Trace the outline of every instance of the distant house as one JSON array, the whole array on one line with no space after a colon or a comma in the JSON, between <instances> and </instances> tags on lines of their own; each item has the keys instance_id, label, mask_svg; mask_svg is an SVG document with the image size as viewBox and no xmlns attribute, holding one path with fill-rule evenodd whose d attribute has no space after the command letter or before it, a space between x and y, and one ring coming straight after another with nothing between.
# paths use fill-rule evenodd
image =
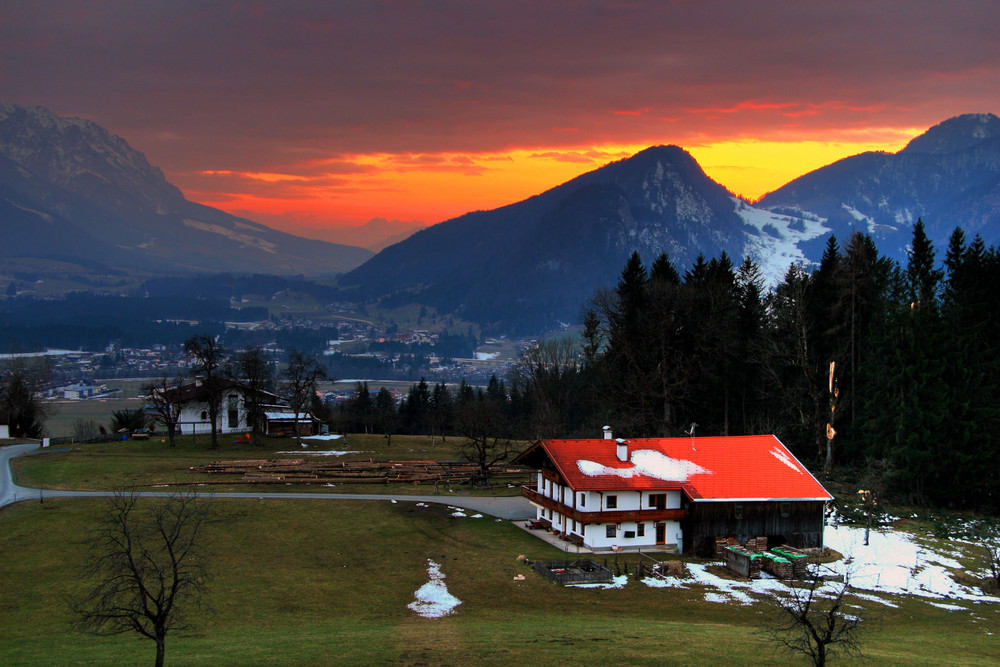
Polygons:
<instances>
[{"instance_id":1,"label":"distant house","mask_svg":"<svg viewBox=\"0 0 1000 667\"><path fill-rule=\"evenodd\" d=\"M771 544L782 543L805 548L822 546L824 508L832 497L775 436L701 437L613 440L608 430L604 439L540 440L515 458L515 463L538 469L535 487L524 487L521 492L536 508L536 523L572 542L597 551L625 549L670 550L706 554L714 550L716 538L736 537L741 543L765 535Z\"/></svg>"},{"instance_id":2,"label":"distant house","mask_svg":"<svg viewBox=\"0 0 1000 667\"><path fill-rule=\"evenodd\" d=\"M95 392L95 388L90 385L77 384L79 385L70 385L63 388L62 389L63 398L74 400L89 398L93 396Z\"/></svg>"},{"instance_id":3,"label":"distant house","mask_svg":"<svg viewBox=\"0 0 1000 667\"><path fill-rule=\"evenodd\" d=\"M196 382L167 390L164 395L168 402L180 405L180 415L178 421L179 432L183 434L211 433L211 425L208 402L208 388L200 382ZM228 380L218 380L217 384L222 396L217 424L217 433L236 433L248 430L247 410L243 391L238 383ZM277 437L294 435L295 415L284 398L271 392L261 391L260 398L265 417L264 435ZM323 424L310 413L298 413L298 427L301 435L314 435L320 432Z\"/></svg>"}]
</instances>

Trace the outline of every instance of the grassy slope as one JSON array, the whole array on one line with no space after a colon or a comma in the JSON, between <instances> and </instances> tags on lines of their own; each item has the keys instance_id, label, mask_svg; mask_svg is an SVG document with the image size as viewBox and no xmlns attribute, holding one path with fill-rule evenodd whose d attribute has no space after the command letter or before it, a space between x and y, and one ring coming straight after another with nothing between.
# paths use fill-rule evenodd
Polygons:
<instances>
[{"instance_id":1,"label":"grassy slope","mask_svg":"<svg viewBox=\"0 0 1000 667\"><path fill-rule=\"evenodd\" d=\"M746 607L704 602L700 591L652 589L632 581L622 590L563 589L551 584L514 561L521 552L535 559L559 557L560 553L510 524L489 519L453 518L443 507L345 501L336 505L274 500L218 502L218 519L209 526L213 576L208 600L214 611L195 615L197 627L168 638L170 664L463 664L467 662L549 664L560 662L645 664L701 664L723 662L785 665L787 659L752 637L766 606ZM152 658L152 643L129 636L97 638L72 634L65 599L84 590L77 565L85 550L83 541L101 501L64 500L12 506L0 511L0 549L6 565L0 571L0 652L6 664L145 664ZM974 615L949 612L909 599L897 610L874 605L885 617L865 643L868 655L885 664L994 664L998 643L983 628L1000 620L996 609L977 609ZM454 615L439 619L421 619L406 607L426 579L428 558L440 563L450 592L463 601ZM512 580L520 572L529 575L523 583Z\"/></svg>"},{"instance_id":2,"label":"grassy slope","mask_svg":"<svg viewBox=\"0 0 1000 667\"><path fill-rule=\"evenodd\" d=\"M296 458L301 456L297 451L350 450L358 452L335 458L344 460L461 460L458 449L463 439L451 437L444 441L423 436L394 436L390 447L382 435L350 434L346 440L314 441L304 450L291 439L265 439L262 446L232 443L238 435L224 434L219 436L220 447L214 450L210 448L208 435L181 437L173 449L159 439L82 445L74 445L71 452L52 452L45 455L18 459L13 466L16 479L22 486L84 490L108 490L127 485L148 485L169 483L220 482L230 478L201 474L191 471L190 467L221 460ZM231 485L213 486L214 490L257 491L333 491L339 493L365 493L424 494L433 492L433 485L344 484L331 488L320 485ZM518 489L491 489L490 494L517 495ZM453 490L469 493L466 487Z\"/></svg>"},{"instance_id":3,"label":"grassy slope","mask_svg":"<svg viewBox=\"0 0 1000 667\"><path fill-rule=\"evenodd\" d=\"M276 500L218 501L219 517L210 527L214 575L208 599L215 613L197 615L197 627L167 640L170 664L456 664L469 662L546 664L570 661L593 665L613 660L631 664L786 663L788 658L753 638L767 604L750 607L704 602L702 591L649 588L632 582L623 590L561 589L514 562L522 552L533 559L558 558L563 554L503 521L452 518L443 507L345 501L334 504ZM70 633L66 598L83 590L78 564L85 550L84 539L102 503L88 500L48 500L43 504L23 503L0 510L0 620L0 653L4 664L125 664L149 662L153 649L150 641L127 636L97 638ZM208 450L206 437L183 442L174 450L159 442L94 445L66 453L17 460L22 484L108 489L121 484L191 479L188 465L225 458L261 458L295 446L289 441L271 441L265 449L232 445L229 437L220 450ZM1000 608L969 605L971 612L950 612L904 597L898 610L859 600L884 618L865 640L865 652L881 664L994 664L1000 656L997 640L984 632L1000 630ZM314 449L359 449L359 457L455 459L456 440L431 444L429 438L395 437L389 449L381 436L351 436L346 447L339 441L319 443ZM421 619L407 608L415 590L427 581L427 558L440 562L450 591L463 601L455 615L440 619ZM373 487L397 493L429 491L424 487ZM344 485L335 491L369 491L374 489ZM512 578L527 573L524 583Z\"/></svg>"}]
</instances>

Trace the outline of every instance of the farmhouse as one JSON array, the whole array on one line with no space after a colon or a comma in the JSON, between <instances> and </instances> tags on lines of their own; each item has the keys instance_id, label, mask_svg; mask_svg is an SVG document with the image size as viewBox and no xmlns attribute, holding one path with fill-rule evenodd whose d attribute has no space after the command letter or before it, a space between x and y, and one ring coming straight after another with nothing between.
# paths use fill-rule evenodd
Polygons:
<instances>
[{"instance_id":1,"label":"farmhouse","mask_svg":"<svg viewBox=\"0 0 1000 667\"><path fill-rule=\"evenodd\" d=\"M179 433L199 434L212 432L208 404L209 388L200 382L196 382L167 390L163 395L168 402L180 407L178 422ZM218 433L232 433L243 432L248 429L247 408L244 389L237 383L229 380L218 380L215 384L222 398L216 427ZM297 417L284 398L271 392L259 391L259 397L265 420L264 435L275 437L293 436ZM311 413L299 413L297 421L300 434L308 436L320 433L321 424ZM147 406L147 411L154 415L154 411Z\"/></svg>"},{"instance_id":2,"label":"farmhouse","mask_svg":"<svg viewBox=\"0 0 1000 667\"><path fill-rule=\"evenodd\" d=\"M535 487L522 487L522 493L536 508L536 523L569 541L593 550L670 550L706 554L714 550L716 538L734 537L742 543L764 535L772 545L782 543L805 548L822 546L824 504L833 498L774 435L761 436L613 439L608 428L603 439L541 440L520 454L513 462L538 469Z\"/></svg>"}]
</instances>

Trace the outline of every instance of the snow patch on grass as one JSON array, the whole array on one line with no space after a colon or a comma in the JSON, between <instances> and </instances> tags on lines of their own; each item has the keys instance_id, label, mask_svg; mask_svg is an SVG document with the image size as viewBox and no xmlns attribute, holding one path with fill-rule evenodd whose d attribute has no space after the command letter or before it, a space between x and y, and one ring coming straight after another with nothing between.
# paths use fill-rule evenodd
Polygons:
<instances>
[{"instance_id":1,"label":"snow patch on grass","mask_svg":"<svg viewBox=\"0 0 1000 667\"><path fill-rule=\"evenodd\" d=\"M306 456L343 456L343 455L359 453L358 451L321 450L315 451L279 451L274 453L281 454L292 454Z\"/></svg>"},{"instance_id":2,"label":"snow patch on grass","mask_svg":"<svg viewBox=\"0 0 1000 667\"><path fill-rule=\"evenodd\" d=\"M621 575L613 578L613 583L599 583L577 584L568 584L567 587L580 588L614 589L619 589L625 587L628 581L628 575Z\"/></svg>"},{"instance_id":3,"label":"snow patch on grass","mask_svg":"<svg viewBox=\"0 0 1000 667\"><path fill-rule=\"evenodd\" d=\"M445 576L440 569L440 565L432 560L428 559L428 573L430 577L430 581L419 588L414 594L416 601L409 604L408 608L425 618L439 618L451 614L461 601L447 591L447 587L444 582Z\"/></svg>"}]
</instances>

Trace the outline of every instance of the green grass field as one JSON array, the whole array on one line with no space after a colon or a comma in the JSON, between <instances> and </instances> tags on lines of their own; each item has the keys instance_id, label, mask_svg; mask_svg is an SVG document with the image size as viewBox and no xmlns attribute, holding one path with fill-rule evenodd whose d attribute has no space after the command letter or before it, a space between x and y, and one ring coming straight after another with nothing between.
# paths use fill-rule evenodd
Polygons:
<instances>
[{"instance_id":1,"label":"green grass field","mask_svg":"<svg viewBox=\"0 0 1000 667\"><path fill-rule=\"evenodd\" d=\"M618 590L559 588L515 561L520 553L539 560L563 555L515 526L489 518L455 518L442 506L353 501L216 500L216 517L206 530L213 572L207 600L213 611L194 614L195 627L168 637L167 663L235 665L262 664L569 664L787 664L789 660L753 636L769 605L741 606L706 602L701 590L653 589L634 581ZM71 632L67 600L85 590L79 564L85 552L85 539L103 502L96 500L49 500L43 504L23 503L0 510L0 547L5 563L0 570L0 655L5 665L142 664L152 660L153 642L126 635L103 639ZM898 610L874 604L883 619L864 639L865 653L878 664L995 664L1000 646L983 629L1000 625L997 609L976 608L971 614L943 611L918 600L903 599ZM449 591L463 602L450 617L422 619L407 607L415 591L428 580L427 559L440 563Z\"/></svg>"},{"instance_id":2,"label":"green grass field","mask_svg":"<svg viewBox=\"0 0 1000 667\"><path fill-rule=\"evenodd\" d=\"M211 449L209 435L178 437L176 447L171 447L161 437L145 441L119 441L104 443L72 445L72 450L67 452L56 451L45 455L20 459L13 466L15 478L21 485L54 489L107 490L133 485L142 486L185 483L212 483L215 490L333 492L344 493L402 493L425 494L434 492L434 485L344 484L332 488L319 485L248 485L225 484L230 477L212 476L192 471L190 467L223 460L298 458L308 451L354 451L335 460L460 460L459 451L462 439L450 437L445 440L423 436L393 436L390 446L384 436L376 434L351 434L345 439L325 441L305 441L308 447L300 448L292 438L265 438L261 445L236 444L237 435L225 434L219 436L220 448ZM499 488L480 490L458 485L438 488L440 493L515 495L520 492L503 484Z\"/></svg>"},{"instance_id":3,"label":"green grass field","mask_svg":"<svg viewBox=\"0 0 1000 667\"><path fill-rule=\"evenodd\" d=\"M771 607L767 598L751 606L706 601L704 589L655 589L631 580L623 589L601 590L557 587L515 560L520 553L534 560L563 558L564 554L506 521L454 517L444 505L340 500L214 500L215 517L206 530L213 573L207 599L212 611L195 613L193 628L167 637L167 664L386 665L532 664L788 664L795 661L760 641L755 634ZM130 635L102 638L71 632L68 601L87 587L79 566L103 500L46 499L44 503L23 502L0 509L0 661L3 665L146 664L153 658L153 642ZM93 445L13 461L19 482L31 486L100 489L191 479L190 464L229 458L264 458L282 450L295 450L294 441L272 441L263 448L223 441L220 450L209 450L207 436L193 442L185 437L175 449L157 441ZM917 598L881 595L900 605L896 609L857 598L851 602L882 617L863 637L863 651L877 665L993 665L1000 659L1000 605L961 603L967 611L946 611ZM457 442L398 436L388 448L382 436L351 435L347 441L320 442L313 449L359 449L358 458L452 459ZM428 558L440 564L449 591L463 602L452 615L436 619L421 618L407 607L427 579ZM386 493L428 493L426 488L377 486ZM282 486L232 488L254 492L290 489ZM370 492L369 488L346 484L331 491Z\"/></svg>"}]
</instances>

